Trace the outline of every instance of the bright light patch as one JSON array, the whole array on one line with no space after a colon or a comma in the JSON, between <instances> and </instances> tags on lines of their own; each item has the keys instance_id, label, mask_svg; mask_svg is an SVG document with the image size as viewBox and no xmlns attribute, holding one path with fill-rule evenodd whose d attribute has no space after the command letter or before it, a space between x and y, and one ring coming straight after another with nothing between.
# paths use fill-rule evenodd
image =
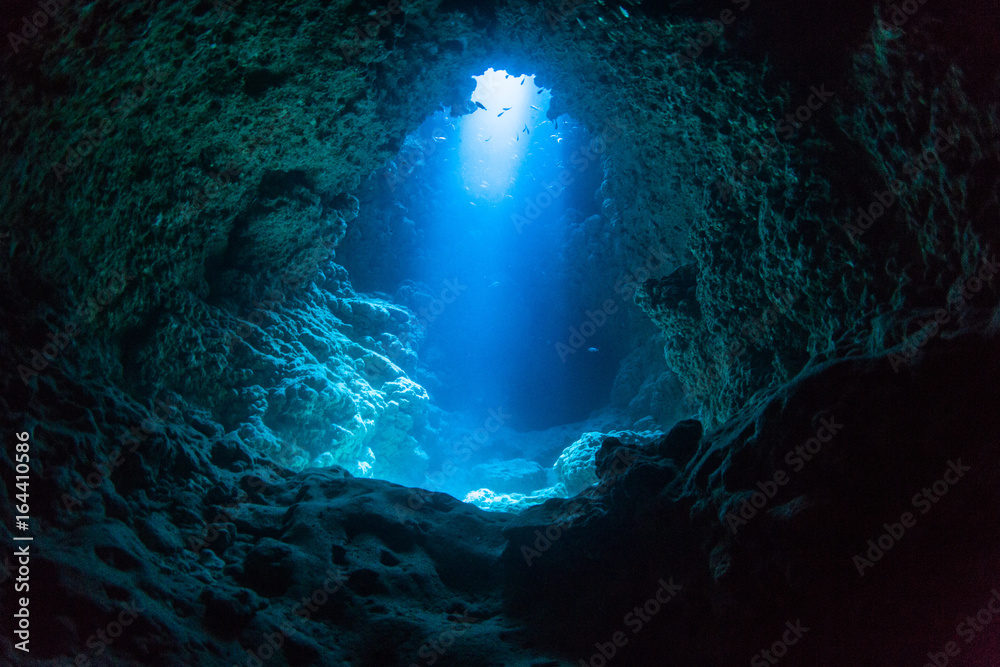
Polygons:
<instances>
[{"instance_id":1,"label":"bright light patch","mask_svg":"<svg viewBox=\"0 0 1000 667\"><path fill-rule=\"evenodd\" d=\"M551 96L548 90L538 88L534 83L534 75L512 76L502 70L496 71L491 68L484 75L474 76L477 86L471 99L480 106L475 112L463 118L461 125L461 153L462 175L465 187L471 196L496 203L502 201L515 183L521 166L532 147L533 134L546 120L546 114Z\"/></svg>"}]
</instances>

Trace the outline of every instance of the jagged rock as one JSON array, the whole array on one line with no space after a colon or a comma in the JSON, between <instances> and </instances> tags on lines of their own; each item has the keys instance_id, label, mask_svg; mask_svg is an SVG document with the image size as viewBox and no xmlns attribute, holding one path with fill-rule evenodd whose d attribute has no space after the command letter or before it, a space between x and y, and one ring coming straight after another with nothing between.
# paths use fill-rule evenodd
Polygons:
<instances>
[{"instance_id":1,"label":"jagged rock","mask_svg":"<svg viewBox=\"0 0 1000 667\"><path fill-rule=\"evenodd\" d=\"M554 469L559 483L563 484L570 494L575 494L587 487L598 482L596 471L595 457L605 439L611 437L630 444L646 444L658 437L659 433L653 432L642 432L616 431L607 434L592 432L586 433L578 440L564 450L554 465Z\"/></svg>"},{"instance_id":2,"label":"jagged rock","mask_svg":"<svg viewBox=\"0 0 1000 667\"><path fill-rule=\"evenodd\" d=\"M970 335L927 344L924 358L908 372L896 373L890 355L854 358L817 366L774 394L764 403L702 437L693 459L683 471L660 451L684 441L689 452L701 435L698 422L684 422L653 446L629 446L607 437L600 453L602 486L577 499L554 500L521 513L504 531L510 542L503 557L512 575L509 602L539 625L539 636L576 643L577 653L592 649L588 639L621 626L624 613L651 596L658 578L674 577L683 590L656 618L657 631L634 638L632 655L639 665L671 660L690 665L713 641L712 664L731 664L770 645L766 629L801 619L810 637L786 657L791 664L837 664L847 659L876 665L904 658L914 664L926 659L927 632L947 642L955 626L939 623L933 609L977 610L991 589L986 544L1000 523L994 500L997 463L995 411L984 410L997 360L986 352L997 339ZM976 573L957 587L951 575L926 570L927 558L954 572ZM976 665L999 643L993 633L973 652ZM568 572L604 583L595 592L560 574ZM630 459L622 474L611 474L608 462L624 451ZM912 605L915 615L903 618L889 610ZM909 510L916 526L904 527L900 516ZM918 414L907 409L916 404L934 407ZM596 608L609 609L600 621L592 616ZM921 498L922 487L938 499ZM966 546L955 552L952 540Z\"/></svg>"},{"instance_id":3,"label":"jagged rock","mask_svg":"<svg viewBox=\"0 0 1000 667\"><path fill-rule=\"evenodd\" d=\"M685 420L675 425L666 436L662 437L652 445L661 457L674 459L681 468L686 465L698 449L703 433L703 427L700 421L694 420Z\"/></svg>"}]
</instances>

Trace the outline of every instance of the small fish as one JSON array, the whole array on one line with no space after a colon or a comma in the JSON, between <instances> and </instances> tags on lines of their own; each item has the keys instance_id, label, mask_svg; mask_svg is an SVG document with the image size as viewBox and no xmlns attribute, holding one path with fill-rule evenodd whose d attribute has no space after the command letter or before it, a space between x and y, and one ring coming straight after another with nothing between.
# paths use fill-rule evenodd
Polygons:
<instances>
[{"instance_id":1,"label":"small fish","mask_svg":"<svg viewBox=\"0 0 1000 667\"><path fill-rule=\"evenodd\" d=\"M536 94L542 94L544 90L545 89L539 89Z\"/></svg>"},{"instance_id":2,"label":"small fish","mask_svg":"<svg viewBox=\"0 0 1000 667\"><path fill-rule=\"evenodd\" d=\"M533 105L531 105L530 108L537 111L540 110L539 108Z\"/></svg>"},{"instance_id":3,"label":"small fish","mask_svg":"<svg viewBox=\"0 0 1000 667\"><path fill-rule=\"evenodd\" d=\"M511 107L507 107L503 108L503 111L506 111L511 109Z\"/></svg>"},{"instance_id":4,"label":"small fish","mask_svg":"<svg viewBox=\"0 0 1000 667\"><path fill-rule=\"evenodd\" d=\"M522 85L523 86L526 80L526 78L522 78L520 85Z\"/></svg>"},{"instance_id":5,"label":"small fish","mask_svg":"<svg viewBox=\"0 0 1000 667\"><path fill-rule=\"evenodd\" d=\"M519 141L519 135L516 135L516 140Z\"/></svg>"},{"instance_id":6,"label":"small fish","mask_svg":"<svg viewBox=\"0 0 1000 667\"><path fill-rule=\"evenodd\" d=\"M475 103L478 108L485 110L487 110L487 109L483 104L478 101L475 102Z\"/></svg>"},{"instance_id":7,"label":"small fish","mask_svg":"<svg viewBox=\"0 0 1000 667\"><path fill-rule=\"evenodd\" d=\"M599 349L594 347L590 347L587 351L591 353L594 353L599 352Z\"/></svg>"},{"instance_id":8,"label":"small fish","mask_svg":"<svg viewBox=\"0 0 1000 667\"><path fill-rule=\"evenodd\" d=\"M492 134L490 137L484 140L485 142L489 142L492 138Z\"/></svg>"},{"instance_id":9,"label":"small fish","mask_svg":"<svg viewBox=\"0 0 1000 667\"><path fill-rule=\"evenodd\" d=\"M502 111L497 117L499 118L500 117L506 112L504 111Z\"/></svg>"},{"instance_id":10,"label":"small fish","mask_svg":"<svg viewBox=\"0 0 1000 667\"><path fill-rule=\"evenodd\" d=\"M523 131L530 135L530 130L527 125L525 123Z\"/></svg>"}]
</instances>

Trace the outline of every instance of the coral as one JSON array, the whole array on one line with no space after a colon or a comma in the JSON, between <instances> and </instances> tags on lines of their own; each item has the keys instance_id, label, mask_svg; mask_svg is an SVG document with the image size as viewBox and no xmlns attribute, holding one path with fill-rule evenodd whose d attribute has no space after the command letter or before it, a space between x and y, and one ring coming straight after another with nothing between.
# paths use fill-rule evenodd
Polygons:
<instances>
[{"instance_id":1,"label":"coral","mask_svg":"<svg viewBox=\"0 0 1000 667\"><path fill-rule=\"evenodd\" d=\"M495 492L507 494L514 493L529 494L533 491L545 487L547 483L547 477L546 470L537 462L517 458L477 465L470 472L470 484L474 487L483 487Z\"/></svg>"},{"instance_id":2,"label":"coral","mask_svg":"<svg viewBox=\"0 0 1000 667\"><path fill-rule=\"evenodd\" d=\"M560 498L565 497L565 488L557 485L551 488L543 489L530 494L512 493L496 493L486 488L476 490L467 494L463 501L490 512L519 512L533 506L541 504L552 498Z\"/></svg>"},{"instance_id":3,"label":"coral","mask_svg":"<svg viewBox=\"0 0 1000 667\"><path fill-rule=\"evenodd\" d=\"M131 350L134 378L156 377L156 383L142 382L143 391L154 392L169 386L211 408L227 429L237 429L248 444L297 470L313 461L355 470L371 448L375 461L365 460L371 474L420 481L425 459L417 452L426 427L427 391L410 379L399 364L413 368L416 356L406 343L414 316L406 309L380 299L356 295L343 278L336 282L319 280L342 297L313 282L305 293L276 292L241 318L218 307L191 300L187 317L165 320L147 344L135 344ZM335 277L342 269L328 263L325 272Z\"/></svg>"},{"instance_id":4,"label":"coral","mask_svg":"<svg viewBox=\"0 0 1000 667\"><path fill-rule=\"evenodd\" d=\"M584 433L581 437L562 452L553 467L559 484L563 486L570 497L598 482L595 457L606 438L615 438L622 443L629 445L645 445L662 436L662 432L649 432L613 431L608 433L590 432Z\"/></svg>"}]
</instances>

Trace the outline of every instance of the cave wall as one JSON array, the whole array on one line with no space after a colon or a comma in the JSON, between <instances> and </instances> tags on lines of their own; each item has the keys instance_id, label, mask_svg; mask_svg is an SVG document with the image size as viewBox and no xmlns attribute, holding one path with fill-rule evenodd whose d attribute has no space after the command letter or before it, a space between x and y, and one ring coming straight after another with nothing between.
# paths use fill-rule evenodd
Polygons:
<instances>
[{"instance_id":1,"label":"cave wall","mask_svg":"<svg viewBox=\"0 0 1000 667\"><path fill-rule=\"evenodd\" d=\"M851 3L835 10L823 3L804 9L781 4L749 11L744 33L738 22L732 54L753 56L766 70L761 87L742 87L747 103L735 118L714 108L698 115L714 127L702 149L693 148L685 154L711 157L694 165L695 178L708 186L688 239L694 265L643 286L638 299L667 335L666 357L705 407L701 415L709 425L721 423L761 390L782 383L799 371L808 358L830 358L853 352L877 353L916 336L929 312L949 306L951 327L956 329L967 304L955 294L995 256L998 195L995 178L997 70L989 58L989 37L969 22L995 27L997 13L981 3L965 3L953 12L922 4L903 14L892 3ZM991 281L976 303L985 307L996 300ZM759 103L758 114L745 113Z\"/></svg>"}]
</instances>

